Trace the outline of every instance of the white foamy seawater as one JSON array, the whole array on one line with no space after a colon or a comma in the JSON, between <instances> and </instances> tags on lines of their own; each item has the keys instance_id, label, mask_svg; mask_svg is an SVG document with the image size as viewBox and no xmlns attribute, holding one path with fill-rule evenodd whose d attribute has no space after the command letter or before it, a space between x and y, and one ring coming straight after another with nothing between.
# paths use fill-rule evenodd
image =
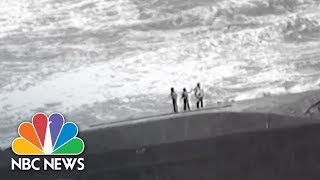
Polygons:
<instances>
[{"instance_id":1,"label":"white foamy seawater","mask_svg":"<svg viewBox=\"0 0 320 180\"><path fill-rule=\"evenodd\" d=\"M65 115L67 120L77 122L83 130L92 124L170 112L171 106L168 96L170 87L175 87L180 94L183 87L190 89L198 82L202 83L207 95L206 101L209 105L217 101L250 99L268 95L301 92L319 88L320 66L320 6L317 0L266 1L262 0L224 0L214 1L202 0L198 1L172 0L115 0L109 1L97 0L63 1L41 0L37 1L23 0L1 0L0 6L0 146L8 146L16 135L17 125L23 121L29 121L33 114L39 111L49 113L57 111Z\"/></svg>"}]
</instances>

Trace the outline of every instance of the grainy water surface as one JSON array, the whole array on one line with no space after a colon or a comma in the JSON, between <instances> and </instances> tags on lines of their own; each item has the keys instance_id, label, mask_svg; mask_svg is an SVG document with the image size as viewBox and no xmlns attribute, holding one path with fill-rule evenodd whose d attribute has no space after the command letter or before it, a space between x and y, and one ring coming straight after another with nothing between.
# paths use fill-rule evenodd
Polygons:
<instances>
[{"instance_id":1,"label":"grainy water surface","mask_svg":"<svg viewBox=\"0 0 320 180\"><path fill-rule=\"evenodd\" d=\"M268 95L281 94L306 91L319 88L320 66L320 0L107 0L0 0L0 146L7 147L17 134L17 125L23 121L30 121L33 114L39 111L50 113L56 111L63 113L68 120L78 123L83 130L94 124L171 112L171 102L168 96L171 86L175 87L180 94L183 87L190 89L199 81L205 89L207 106L218 101L250 99Z\"/></svg>"}]
</instances>

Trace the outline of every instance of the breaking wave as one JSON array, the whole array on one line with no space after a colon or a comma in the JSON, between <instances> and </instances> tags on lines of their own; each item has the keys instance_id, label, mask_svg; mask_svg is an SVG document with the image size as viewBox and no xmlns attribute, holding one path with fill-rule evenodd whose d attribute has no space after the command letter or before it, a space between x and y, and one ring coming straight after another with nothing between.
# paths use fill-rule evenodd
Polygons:
<instances>
[{"instance_id":1,"label":"breaking wave","mask_svg":"<svg viewBox=\"0 0 320 180\"><path fill-rule=\"evenodd\" d=\"M21 117L27 117L39 110L44 111L48 109L65 113L67 118L75 118L82 128L97 121L111 121L170 111L170 100L166 98L170 87L174 86L179 92L184 87L190 89L199 81L205 88L209 104L227 100L241 100L273 95L307 91L319 88L320 66L320 2L316 0L148 0L112 0L108 1L98 0L63 1L43 0L34 1L26 0L1 0L0 5L0 70L0 110L0 126L13 133L17 124L22 121ZM0 133L0 142L9 139ZM40 94L47 94L42 99L36 96Z\"/></svg>"}]
</instances>

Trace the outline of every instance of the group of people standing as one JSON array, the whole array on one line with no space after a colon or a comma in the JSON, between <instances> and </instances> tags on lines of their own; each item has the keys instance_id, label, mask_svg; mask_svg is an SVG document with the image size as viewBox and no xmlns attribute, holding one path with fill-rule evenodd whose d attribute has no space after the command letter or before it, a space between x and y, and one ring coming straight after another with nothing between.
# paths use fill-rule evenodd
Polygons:
<instances>
[{"instance_id":1,"label":"group of people standing","mask_svg":"<svg viewBox=\"0 0 320 180\"><path fill-rule=\"evenodd\" d=\"M194 92L195 97L197 101L196 102L197 109L202 108L203 108L203 105L204 93L203 89L201 89L200 83L197 83L197 85L195 88L188 92L186 89L187 88L183 88L182 94L181 96L181 100L183 100L184 107L184 111L190 111L189 97L189 93ZM178 96L173 87L171 89L171 93L170 95L172 99L173 105L173 109L175 113L178 113Z\"/></svg>"}]
</instances>

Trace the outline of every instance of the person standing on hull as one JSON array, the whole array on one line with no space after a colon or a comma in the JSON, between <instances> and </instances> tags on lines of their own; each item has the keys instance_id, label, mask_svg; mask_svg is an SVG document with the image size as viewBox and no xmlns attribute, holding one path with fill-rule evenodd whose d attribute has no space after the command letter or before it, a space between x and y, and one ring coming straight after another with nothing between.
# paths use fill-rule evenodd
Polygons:
<instances>
[{"instance_id":1,"label":"person standing on hull","mask_svg":"<svg viewBox=\"0 0 320 180\"><path fill-rule=\"evenodd\" d=\"M182 96L181 99L183 99L184 107L184 111L190 111L190 106L188 97L188 93L186 89L187 88L183 88Z\"/></svg>"},{"instance_id":2,"label":"person standing on hull","mask_svg":"<svg viewBox=\"0 0 320 180\"><path fill-rule=\"evenodd\" d=\"M175 93L173 86L171 89L171 94L170 95L172 99L174 113L178 113L178 109L177 100L178 96L176 92Z\"/></svg>"},{"instance_id":3,"label":"person standing on hull","mask_svg":"<svg viewBox=\"0 0 320 180\"><path fill-rule=\"evenodd\" d=\"M197 104L197 109L202 108L203 108L203 104L204 94L203 88L202 90L201 87L200 83L197 83L197 85L195 89L194 88L195 94L195 96L197 100L196 106Z\"/></svg>"}]
</instances>

